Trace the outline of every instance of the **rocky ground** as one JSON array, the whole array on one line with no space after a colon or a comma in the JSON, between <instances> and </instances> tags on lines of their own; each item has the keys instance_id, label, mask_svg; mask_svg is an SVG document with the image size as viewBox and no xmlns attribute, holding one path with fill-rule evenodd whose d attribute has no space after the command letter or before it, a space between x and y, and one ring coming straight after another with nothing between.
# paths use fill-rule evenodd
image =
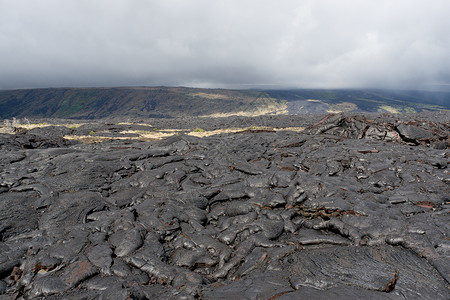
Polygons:
<instances>
[{"instance_id":1,"label":"rocky ground","mask_svg":"<svg viewBox=\"0 0 450 300\"><path fill-rule=\"evenodd\" d=\"M113 120L33 128L10 128L11 132L0 134L0 299L325 299L449 299L450 255L449 221L450 203L449 148L450 112L415 115L363 115L279 116L255 118L148 120L123 123ZM205 133L224 128L237 129L212 135ZM53 120L53 125L62 125L64 120Z\"/></svg>"}]
</instances>

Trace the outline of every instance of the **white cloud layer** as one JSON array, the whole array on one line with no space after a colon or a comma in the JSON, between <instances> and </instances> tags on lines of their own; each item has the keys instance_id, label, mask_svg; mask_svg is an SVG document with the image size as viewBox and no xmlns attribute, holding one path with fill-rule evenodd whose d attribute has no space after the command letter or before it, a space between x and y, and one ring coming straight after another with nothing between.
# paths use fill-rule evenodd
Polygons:
<instances>
[{"instance_id":1,"label":"white cloud layer","mask_svg":"<svg viewBox=\"0 0 450 300\"><path fill-rule=\"evenodd\" d=\"M0 0L0 88L79 86L156 85L177 85L219 87L254 87L345 88L350 87L436 89L448 88L450 83L450 0L279 0L62 0Z\"/></svg>"}]
</instances>

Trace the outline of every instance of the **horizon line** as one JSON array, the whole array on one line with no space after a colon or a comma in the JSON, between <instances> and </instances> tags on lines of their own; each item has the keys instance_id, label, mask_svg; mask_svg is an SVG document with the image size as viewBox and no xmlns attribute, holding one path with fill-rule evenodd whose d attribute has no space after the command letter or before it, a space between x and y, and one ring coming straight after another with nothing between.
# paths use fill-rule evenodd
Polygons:
<instances>
[{"instance_id":1,"label":"horizon line","mask_svg":"<svg viewBox=\"0 0 450 300\"><path fill-rule=\"evenodd\" d=\"M106 86L64 86L32 87L10 88L0 88L0 91L29 90L61 89L110 89L133 88L185 88L192 89L215 90L287 90L328 90L332 91L347 90L364 90L397 91L420 92L443 93L450 93L450 84L433 85L436 86L441 86L446 87L446 90L418 88L419 89L404 88L362 87L289 87L275 84L271 85L267 84L241 84L244 85L248 85L248 88L239 88L231 87L227 88L221 87L202 87L182 85L128 85ZM274 88L274 86L279 86L279 88ZM262 87L255 87L259 85Z\"/></svg>"}]
</instances>

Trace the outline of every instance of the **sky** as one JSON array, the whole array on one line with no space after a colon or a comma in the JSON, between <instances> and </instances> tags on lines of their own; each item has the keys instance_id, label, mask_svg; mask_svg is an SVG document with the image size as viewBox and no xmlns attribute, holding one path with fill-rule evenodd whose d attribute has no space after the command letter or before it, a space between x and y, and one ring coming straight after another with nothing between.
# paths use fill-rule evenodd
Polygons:
<instances>
[{"instance_id":1,"label":"sky","mask_svg":"<svg viewBox=\"0 0 450 300\"><path fill-rule=\"evenodd\" d=\"M439 90L450 91L450 0L195 0L0 0L0 89L48 87L157 86L183 86L217 88L373 88Z\"/></svg>"}]
</instances>

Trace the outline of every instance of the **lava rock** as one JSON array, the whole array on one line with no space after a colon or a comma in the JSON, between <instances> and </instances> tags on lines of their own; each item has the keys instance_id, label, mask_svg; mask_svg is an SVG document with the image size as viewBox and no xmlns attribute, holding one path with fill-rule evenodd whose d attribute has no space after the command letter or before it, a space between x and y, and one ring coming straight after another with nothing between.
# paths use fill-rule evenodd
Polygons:
<instances>
[{"instance_id":1,"label":"lava rock","mask_svg":"<svg viewBox=\"0 0 450 300\"><path fill-rule=\"evenodd\" d=\"M448 143L450 114L443 112L437 114L400 115L347 113L324 115L241 117L222 119L201 118L140 120L138 124L101 120L86 121L82 127L69 129L59 126L0 136L0 298L97 299L215 299L244 298L250 299L351 298L406 298L449 299L449 212ZM278 129L252 129L201 137L190 136L190 129L249 128L253 126L272 126ZM180 129L179 134L157 140L139 140L139 133L122 133L131 130L150 130L145 121L164 133L173 134L172 129ZM96 131L91 143L67 142L62 135L88 134ZM291 130L286 127L306 127L304 131Z\"/></svg>"}]
</instances>

